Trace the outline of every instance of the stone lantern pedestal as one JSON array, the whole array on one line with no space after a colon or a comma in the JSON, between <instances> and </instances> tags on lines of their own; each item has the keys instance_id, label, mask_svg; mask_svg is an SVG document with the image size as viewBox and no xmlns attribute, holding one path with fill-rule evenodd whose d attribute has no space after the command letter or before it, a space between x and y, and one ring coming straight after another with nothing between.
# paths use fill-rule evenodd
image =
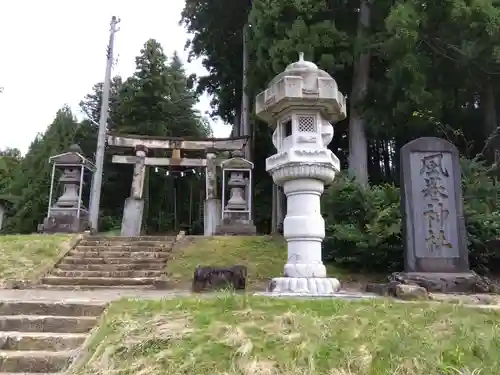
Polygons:
<instances>
[{"instance_id":1,"label":"stone lantern pedestal","mask_svg":"<svg viewBox=\"0 0 500 375\"><path fill-rule=\"evenodd\" d=\"M272 80L267 90L260 93L256 99L256 114L274 129L272 140L278 152L266 159L266 168L277 185L282 186L287 199L287 211L283 226L283 234L287 243L288 259L284 269L284 275L273 279L268 287L268 292L313 295L326 295L336 293L340 288L340 283L336 278L327 278L326 269L322 261L322 244L325 234L325 224L321 213L320 200L325 184L331 183L340 168L339 160L327 147L333 137L333 128L332 124L346 117L346 106L344 96L338 91L336 81L327 73L321 70L313 63L304 60L301 53L299 61L291 64L280 74Z\"/></svg>"}]
</instances>

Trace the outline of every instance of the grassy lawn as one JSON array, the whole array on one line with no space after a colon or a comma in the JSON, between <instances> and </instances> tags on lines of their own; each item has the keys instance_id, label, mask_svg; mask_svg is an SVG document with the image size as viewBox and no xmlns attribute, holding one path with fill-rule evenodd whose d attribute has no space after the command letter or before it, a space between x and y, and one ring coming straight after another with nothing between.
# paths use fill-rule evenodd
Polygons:
<instances>
[{"instance_id":1,"label":"grassy lawn","mask_svg":"<svg viewBox=\"0 0 500 375\"><path fill-rule=\"evenodd\" d=\"M0 236L0 283L5 285L6 282L14 280L20 281L21 280L28 281L39 276L41 272L54 264L57 260L60 254L70 243L74 237L73 235L45 235L33 234L31 235L10 235Z\"/></svg>"},{"instance_id":2,"label":"grassy lawn","mask_svg":"<svg viewBox=\"0 0 500 375\"><path fill-rule=\"evenodd\" d=\"M174 249L172 259L168 261L166 270L169 280L169 285L174 288L189 288L192 280L194 270L197 265L218 266L246 265L248 269L248 289L253 290L264 290L271 278L282 275L284 265L287 258L286 244L283 238L278 236L216 236L207 238L196 238L190 237L186 238L187 243ZM327 265L328 275L338 278L347 285L364 282L368 275L358 275L348 274L344 271L336 268L332 265Z\"/></svg>"},{"instance_id":3,"label":"grassy lawn","mask_svg":"<svg viewBox=\"0 0 500 375\"><path fill-rule=\"evenodd\" d=\"M206 238L187 238L188 243L175 249L171 259L167 264L167 275L172 286L186 288L191 284L193 273L197 265L212 266L221 266L246 265L248 269L248 287L252 289L259 288L273 276L281 275L286 259L286 248L283 239L278 237L264 236L217 236Z\"/></svg>"},{"instance_id":4,"label":"grassy lawn","mask_svg":"<svg viewBox=\"0 0 500 375\"><path fill-rule=\"evenodd\" d=\"M500 313L448 304L403 304L386 301L292 300L228 295L222 297L201 299L187 298L157 301L124 300L113 303L104 317L103 323L92 339L90 348L94 353L75 373L82 375L111 374L137 374L160 375L180 374L243 375L408 375L479 374L499 374L500 363Z\"/></svg>"}]
</instances>

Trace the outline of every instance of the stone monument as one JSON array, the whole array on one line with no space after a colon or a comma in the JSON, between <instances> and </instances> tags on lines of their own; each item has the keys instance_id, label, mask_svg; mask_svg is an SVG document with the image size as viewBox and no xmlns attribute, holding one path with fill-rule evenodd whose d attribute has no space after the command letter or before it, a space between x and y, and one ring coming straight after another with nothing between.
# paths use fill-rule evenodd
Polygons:
<instances>
[{"instance_id":1,"label":"stone monument","mask_svg":"<svg viewBox=\"0 0 500 375\"><path fill-rule=\"evenodd\" d=\"M331 183L340 168L339 160L327 147L333 137L333 123L346 118L346 105L344 96L339 92L335 80L326 72L320 69L313 63L303 59L302 53L298 61L289 65L284 72L275 77L266 89L256 97L256 114L274 129L272 140L278 152L266 159L266 169L271 175L276 184L282 186L287 199L287 211L283 226L283 234L287 244L288 259L284 269L284 277L273 278L267 291L278 293L289 293L297 295L332 295L341 288L338 279L327 277L325 267L322 261L322 242L325 235L325 223L321 215L320 200L325 184Z\"/></svg>"},{"instance_id":2,"label":"stone monument","mask_svg":"<svg viewBox=\"0 0 500 375\"><path fill-rule=\"evenodd\" d=\"M405 272L393 275L393 279L406 283L414 283L426 287L429 291L452 292L463 292L472 291L477 275L469 271L469 265L461 183L461 174L458 151L455 146L446 140L430 137L423 137L410 142L401 148L401 205L404 219L405 249Z\"/></svg>"},{"instance_id":3,"label":"stone monument","mask_svg":"<svg viewBox=\"0 0 500 375\"><path fill-rule=\"evenodd\" d=\"M52 165L52 177L49 198L49 204L47 216L41 226L39 226L40 231L47 233L68 232L82 232L89 228L88 212L82 201L83 188L85 183L84 179L86 170L94 172L96 167L82 155L82 151L78 145L72 145L65 153L51 157L49 161ZM62 174L58 181L61 187L62 193L54 204L52 204L52 199L54 191L54 185L55 171L58 169L62 170Z\"/></svg>"}]
</instances>

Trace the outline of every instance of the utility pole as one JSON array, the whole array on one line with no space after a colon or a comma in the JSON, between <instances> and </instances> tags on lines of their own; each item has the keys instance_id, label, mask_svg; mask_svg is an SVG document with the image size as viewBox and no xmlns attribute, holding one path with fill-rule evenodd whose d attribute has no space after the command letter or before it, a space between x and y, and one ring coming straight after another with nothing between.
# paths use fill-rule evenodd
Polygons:
<instances>
[{"instance_id":1,"label":"utility pole","mask_svg":"<svg viewBox=\"0 0 500 375\"><path fill-rule=\"evenodd\" d=\"M113 62L114 37L116 32L120 30L116 27L120 20L120 19L113 15L110 25L110 31L109 42L107 50L107 56L105 76L102 94L101 107L95 164L96 164L96 170L92 181L90 203L90 223L92 232L94 233L98 231L98 227L100 200L102 181L105 150L106 132L109 110L109 100L111 73Z\"/></svg>"},{"instance_id":2,"label":"utility pole","mask_svg":"<svg viewBox=\"0 0 500 375\"><path fill-rule=\"evenodd\" d=\"M248 78L248 73L249 53L248 49L249 39L248 41L249 26L248 21L244 26L242 30L242 42L243 46L242 55L243 64L242 69L242 96L241 111L240 130L239 135L246 136L250 136L249 111L249 99L247 90ZM253 140L248 140L245 146L244 151L244 157L248 160L252 161L252 154L251 156L252 147L251 147Z\"/></svg>"}]
</instances>

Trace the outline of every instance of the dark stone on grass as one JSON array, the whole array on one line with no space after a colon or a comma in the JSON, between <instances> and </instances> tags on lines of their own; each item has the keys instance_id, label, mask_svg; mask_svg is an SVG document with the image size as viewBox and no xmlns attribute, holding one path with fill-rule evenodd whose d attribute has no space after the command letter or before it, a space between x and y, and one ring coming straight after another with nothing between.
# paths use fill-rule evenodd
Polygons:
<instances>
[{"instance_id":1,"label":"dark stone on grass","mask_svg":"<svg viewBox=\"0 0 500 375\"><path fill-rule=\"evenodd\" d=\"M237 290L245 290L246 286L247 271L247 267L242 265L236 265L232 267L229 267L197 266L194 272L192 287L193 292L199 292L209 290L218 290L226 288L229 288Z\"/></svg>"},{"instance_id":2,"label":"dark stone on grass","mask_svg":"<svg viewBox=\"0 0 500 375\"><path fill-rule=\"evenodd\" d=\"M408 284L398 284L395 289L395 293L397 298L405 300L428 300L429 296L427 290L421 286Z\"/></svg>"},{"instance_id":3,"label":"dark stone on grass","mask_svg":"<svg viewBox=\"0 0 500 375\"><path fill-rule=\"evenodd\" d=\"M400 284L397 282L391 282L387 283L370 283L366 285L366 292L373 293L382 296L391 297L395 297L396 295L396 286Z\"/></svg>"},{"instance_id":4,"label":"dark stone on grass","mask_svg":"<svg viewBox=\"0 0 500 375\"><path fill-rule=\"evenodd\" d=\"M388 277L389 282L381 284L367 284L365 291L384 296L398 297L398 285L411 285L423 288L429 293L449 293L472 294L483 293L496 294L500 294L500 287L487 277L479 275L473 272L465 273L411 273L397 272Z\"/></svg>"},{"instance_id":5,"label":"dark stone on grass","mask_svg":"<svg viewBox=\"0 0 500 375\"><path fill-rule=\"evenodd\" d=\"M487 277L479 275L473 272L461 273L408 273L402 272L400 273L394 273L389 276L389 281L401 284L416 285L423 287L429 292L434 293L489 293L500 294L500 287Z\"/></svg>"}]
</instances>

